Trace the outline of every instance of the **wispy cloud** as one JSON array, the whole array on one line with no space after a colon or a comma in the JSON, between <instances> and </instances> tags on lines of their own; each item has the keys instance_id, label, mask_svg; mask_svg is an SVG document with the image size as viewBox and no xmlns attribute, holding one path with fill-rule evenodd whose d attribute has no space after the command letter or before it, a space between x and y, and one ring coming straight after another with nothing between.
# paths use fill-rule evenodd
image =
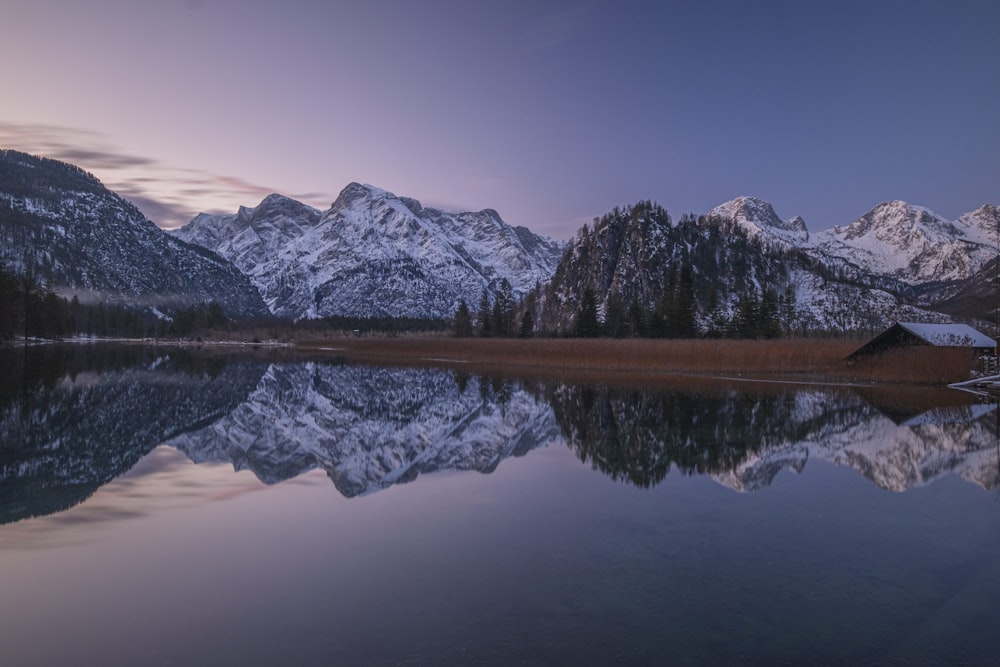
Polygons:
<instances>
[{"instance_id":1,"label":"wispy cloud","mask_svg":"<svg viewBox=\"0 0 1000 667\"><path fill-rule=\"evenodd\" d=\"M150 219L163 228L175 228L187 223L199 212L233 212L239 205L254 204L277 189L233 176L171 165L150 157L130 154L117 148L106 135L82 129L50 125L0 121L0 147L14 149L71 163L96 175L106 186L132 202ZM313 205L323 206L334 200L336 193L311 192L307 193L282 193Z\"/></svg>"}]
</instances>

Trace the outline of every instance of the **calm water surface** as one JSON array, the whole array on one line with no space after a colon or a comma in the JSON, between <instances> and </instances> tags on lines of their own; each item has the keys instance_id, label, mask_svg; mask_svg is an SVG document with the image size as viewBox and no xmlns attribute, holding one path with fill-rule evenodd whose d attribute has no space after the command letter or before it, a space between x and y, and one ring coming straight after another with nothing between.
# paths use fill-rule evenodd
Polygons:
<instances>
[{"instance_id":1,"label":"calm water surface","mask_svg":"<svg viewBox=\"0 0 1000 667\"><path fill-rule=\"evenodd\" d=\"M954 391L857 389L680 380L657 386L594 386L461 375L451 371L378 368L289 356L99 347L49 348L3 353L0 395L0 654L5 665L512 664L997 664L1000 587L1000 474L996 408Z\"/></svg>"}]
</instances>

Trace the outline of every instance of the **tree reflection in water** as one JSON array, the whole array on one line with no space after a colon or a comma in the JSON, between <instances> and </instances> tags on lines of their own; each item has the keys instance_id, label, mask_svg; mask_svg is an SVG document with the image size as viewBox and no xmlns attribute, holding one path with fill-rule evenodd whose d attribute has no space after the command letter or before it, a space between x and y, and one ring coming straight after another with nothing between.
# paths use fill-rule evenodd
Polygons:
<instances>
[{"instance_id":1,"label":"tree reflection in water","mask_svg":"<svg viewBox=\"0 0 1000 667\"><path fill-rule=\"evenodd\" d=\"M737 490L754 490L768 486L783 468L801 472L810 457L850 466L881 487L899 492L952 471L985 488L999 487L996 457L990 454L997 440L996 405L975 403L970 398L949 390L865 391L837 388L810 388L776 385L749 392L746 385L667 391L557 385L544 390L569 445L581 460L612 478L645 488L661 483L673 468L685 475L708 475Z\"/></svg>"},{"instance_id":2,"label":"tree reflection in water","mask_svg":"<svg viewBox=\"0 0 1000 667\"><path fill-rule=\"evenodd\" d=\"M195 462L226 462L272 485L320 467L345 497L368 494L440 470L475 470L490 474L503 460L555 442L565 442L579 459L612 478L644 489L661 483L673 469L682 475L706 475L731 488L745 492L766 487L781 470L802 471L810 457L852 467L880 487L899 492L951 472L985 488L998 488L997 414L992 406L955 391L919 389L858 389L685 380L683 386L611 387L537 379L517 381L434 369L403 369L354 365L330 357L309 359L274 353L220 353L130 346L46 346L0 352L11 380L0 386L0 523L55 512L78 503L103 484L125 472L160 443L174 446Z\"/></svg>"},{"instance_id":3,"label":"tree reflection in water","mask_svg":"<svg viewBox=\"0 0 1000 667\"><path fill-rule=\"evenodd\" d=\"M793 420L796 406L795 393L785 392L757 395L728 391L714 393L637 391L599 387L562 386L549 388L546 393L569 444L581 460L617 480L627 481L642 488L659 484L674 467L683 474L712 474L732 470L750 455L787 440L796 426Z\"/></svg>"}]
</instances>

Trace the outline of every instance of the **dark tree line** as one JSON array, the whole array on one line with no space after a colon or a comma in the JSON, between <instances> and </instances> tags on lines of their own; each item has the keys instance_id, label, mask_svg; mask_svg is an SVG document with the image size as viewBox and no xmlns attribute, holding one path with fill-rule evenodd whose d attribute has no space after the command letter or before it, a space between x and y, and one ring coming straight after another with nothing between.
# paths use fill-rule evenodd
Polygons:
<instances>
[{"instance_id":1,"label":"dark tree line","mask_svg":"<svg viewBox=\"0 0 1000 667\"><path fill-rule=\"evenodd\" d=\"M783 334L782 317L794 305L794 291L787 292L784 300L779 300L774 291L766 288L759 296L754 289L741 294L731 315L718 314L708 329L702 331L697 324L693 291L682 277L673 288L669 287L653 309L646 310L635 300L626 306L616 294L610 294L607 301L603 321L599 319L594 289L586 288L574 319L573 335L579 337L648 338L690 339L703 337L756 339L761 338L778 338Z\"/></svg>"},{"instance_id":2,"label":"dark tree line","mask_svg":"<svg viewBox=\"0 0 1000 667\"><path fill-rule=\"evenodd\" d=\"M42 337L65 335L69 327L69 316L67 302L55 293L40 287L30 274L19 276L0 266L0 340L9 340L17 336Z\"/></svg>"},{"instance_id":3,"label":"dark tree line","mask_svg":"<svg viewBox=\"0 0 1000 667\"><path fill-rule=\"evenodd\" d=\"M409 332L428 332L447 331L449 324L445 319L406 317L375 316L371 317L332 316L292 322L287 320L276 319L270 322L270 328L303 331L334 330L345 332L355 332L360 334L377 332L391 334Z\"/></svg>"},{"instance_id":4,"label":"dark tree line","mask_svg":"<svg viewBox=\"0 0 1000 667\"><path fill-rule=\"evenodd\" d=\"M85 335L103 337L187 337L203 330L228 328L233 324L217 303L198 304L172 312L169 318L160 317L147 310L137 310L122 306L104 303L82 304L76 296L68 300L40 284L30 273L19 276L0 265L0 340L10 340L16 337L57 338L72 335Z\"/></svg>"},{"instance_id":5,"label":"dark tree line","mask_svg":"<svg viewBox=\"0 0 1000 667\"><path fill-rule=\"evenodd\" d=\"M501 281L495 298L491 298L488 289L483 289L475 316L470 310L465 300L461 301L453 316L452 331L456 337L471 337L475 336L490 338L531 337L534 330L534 317L530 309L526 309L515 298L511 284L505 277Z\"/></svg>"}]
</instances>

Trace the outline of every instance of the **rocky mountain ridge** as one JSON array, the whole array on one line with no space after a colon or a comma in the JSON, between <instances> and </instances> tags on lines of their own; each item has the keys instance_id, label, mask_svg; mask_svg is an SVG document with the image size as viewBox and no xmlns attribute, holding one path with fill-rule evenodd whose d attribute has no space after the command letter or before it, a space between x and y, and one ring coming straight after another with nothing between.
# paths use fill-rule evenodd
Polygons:
<instances>
[{"instance_id":1,"label":"rocky mountain ridge","mask_svg":"<svg viewBox=\"0 0 1000 667\"><path fill-rule=\"evenodd\" d=\"M1000 209L989 204L950 222L926 209L897 201L880 204L851 224L811 235L800 216L782 221L769 203L752 197L739 197L698 218L690 214L674 222L663 208L646 201L611 212L576 234L549 284L533 298L534 316L543 329L568 332L581 308L585 291L592 290L602 317L624 312L633 304L648 315L658 312L669 317L671 293L677 290L677 276L686 269L690 275L689 298L693 298L699 332L720 333L737 320L748 298L760 303L771 299L775 317L787 333L821 330L872 332L896 320L948 321L953 317L982 316L966 307L947 307L946 301L971 293L969 284L982 280L986 266L996 255L996 231L1000 226Z\"/></svg>"},{"instance_id":2,"label":"rocky mountain ridge","mask_svg":"<svg viewBox=\"0 0 1000 667\"><path fill-rule=\"evenodd\" d=\"M68 297L75 296L83 303L105 302L166 312L215 301L231 316L243 318L263 317L268 313L256 290L242 273L228 261L203 248L169 236L144 217L135 206L104 187L95 177L69 164L6 150L0 152L0 262L16 273L30 272L51 288Z\"/></svg>"},{"instance_id":3,"label":"rocky mountain ridge","mask_svg":"<svg viewBox=\"0 0 1000 667\"><path fill-rule=\"evenodd\" d=\"M997 255L997 231L1000 224L1000 209L988 205L962 216L956 221L949 221L930 210L898 201L881 203L849 225L831 229L815 235L808 251L813 255L833 264L840 262L869 274L885 276L912 288L918 293L932 291L940 296L942 288L967 280Z\"/></svg>"},{"instance_id":4,"label":"rocky mountain ridge","mask_svg":"<svg viewBox=\"0 0 1000 667\"><path fill-rule=\"evenodd\" d=\"M505 279L516 295L523 295L537 283L547 281L566 244L533 234L525 228L508 226L494 210L449 212L423 207L417 200L396 195L370 185L350 183L324 213L280 195L271 195L254 208L242 208L234 215L199 215L188 225L175 232L176 237L206 247L231 260L253 280L273 314L296 319L339 315L449 318L461 300L474 305L484 290L493 295Z\"/></svg>"},{"instance_id":5,"label":"rocky mountain ridge","mask_svg":"<svg viewBox=\"0 0 1000 667\"><path fill-rule=\"evenodd\" d=\"M782 219L767 201L741 196L698 217L691 215L676 221L649 201L615 210L582 229L570 242L557 241L506 224L494 210L448 212L422 206L419 201L355 182L347 186L328 210L322 211L277 194L228 215L202 214L173 234L164 234L127 202L104 188L94 177L71 165L5 150L0 159L0 263L16 272L27 270L63 295L166 311L216 300L232 317L250 318L273 314L293 319L341 315L449 318L463 299L473 310L484 292L493 300L505 282L515 298L525 297L538 331L569 333L587 290L593 290L602 319L636 304L647 313L673 308L679 281L694 302L692 316L699 334L719 333L734 324L751 298L772 309L784 332L837 331L872 332L895 320L943 321L993 316L981 303L993 277L989 268L997 253L1000 207L987 204L951 222L925 208L894 200L880 204L850 224L811 234L801 217Z\"/></svg>"}]
</instances>

